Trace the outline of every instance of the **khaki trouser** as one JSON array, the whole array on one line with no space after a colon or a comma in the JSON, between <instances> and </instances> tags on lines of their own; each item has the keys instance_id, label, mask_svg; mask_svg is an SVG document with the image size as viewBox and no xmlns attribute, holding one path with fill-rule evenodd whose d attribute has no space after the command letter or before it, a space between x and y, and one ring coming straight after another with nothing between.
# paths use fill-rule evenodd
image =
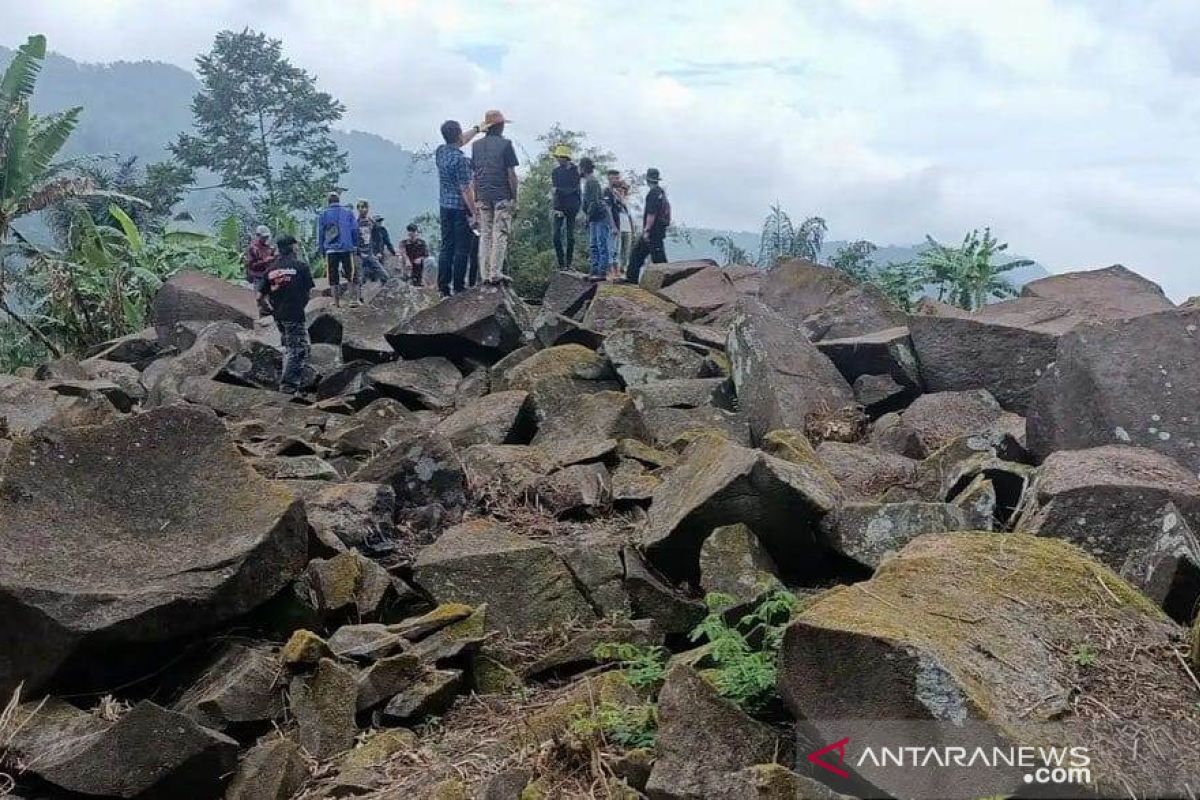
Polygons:
<instances>
[{"instance_id":1,"label":"khaki trouser","mask_svg":"<svg viewBox=\"0 0 1200 800\"><path fill-rule=\"evenodd\" d=\"M513 206L512 201L502 201L495 203L479 202L479 255L481 279L489 283L497 281L505 274L503 269L511 230Z\"/></svg>"}]
</instances>

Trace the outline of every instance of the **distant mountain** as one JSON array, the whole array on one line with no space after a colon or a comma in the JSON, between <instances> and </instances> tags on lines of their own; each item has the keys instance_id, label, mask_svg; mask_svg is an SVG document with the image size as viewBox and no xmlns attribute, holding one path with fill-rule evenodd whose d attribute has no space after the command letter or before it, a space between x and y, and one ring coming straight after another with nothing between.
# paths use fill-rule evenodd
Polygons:
<instances>
[{"instance_id":1,"label":"distant mountain","mask_svg":"<svg viewBox=\"0 0 1200 800\"><path fill-rule=\"evenodd\" d=\"M191 100L201 87L197 78L185 69L159 62L120 62L102 65L80 63L53 53L47 58L34 98L34 113L45 113L77 105L84 107L80 124L64 151L65 156L112 154L136 156L144 162L166 158L165 146L181 132L192 128ZM375 210L386 217L394 235L413 217L437 207L437 179L431 162L382 137L356 131L334 131L336 143L350 153L350 171L343 179L349 198L369 197ZM212 220L216 191L192 192L183 206L199 220ZM12 51L0 46L0 69L11 60Z\"/></svg>"},{"instance_id":2,"label":"distant mountain","mask_svg":"<svg viewBox=\"0 0 1200 800\"><path fill-rule=\"evenodd\" d=\"M759 234L743 231L728 231L698 228L687 229L690 242L680 238L667 243L668 256L673 260L683 260L699 258L711 258L720 260L717 250L709 243L713 237L728 236L740 247L753 257L757 257L760 245ZM872 261L879 266L910 261L917 257L925 243L909 245L881 245L872 256ZM1005 275L1016 288L1052 273L1044 266L1035 262L1032 266L1015 269ZM822 251L822 259L830 257L849 242L835 240L825 241ZM1008 255L1007 261L1025 258L1019 255Z\"/></svg>"}]
</instances>

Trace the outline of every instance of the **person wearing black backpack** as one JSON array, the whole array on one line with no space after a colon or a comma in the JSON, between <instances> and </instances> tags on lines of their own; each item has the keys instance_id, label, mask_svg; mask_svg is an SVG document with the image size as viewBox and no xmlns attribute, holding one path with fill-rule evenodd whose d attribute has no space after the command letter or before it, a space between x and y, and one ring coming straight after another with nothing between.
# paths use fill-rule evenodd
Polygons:
<instances>
[{"instance_id":1,"label":"person wearing black backpack","mask_svg":"<svg viewBox=\"0 0 1200 800\"><path fill-rule=\"evenodd\" d=\"M665 191L660 185L661 176L658 169L652 167L647 170L645 177L650 188L646 196L644 204L642 235L635 244L631 253L627 272L626 283L639 284L642 266L648 256L653 263L666 263L665 240L667 231L671 223L671 206Z\"/></svg>"}]
</instances>

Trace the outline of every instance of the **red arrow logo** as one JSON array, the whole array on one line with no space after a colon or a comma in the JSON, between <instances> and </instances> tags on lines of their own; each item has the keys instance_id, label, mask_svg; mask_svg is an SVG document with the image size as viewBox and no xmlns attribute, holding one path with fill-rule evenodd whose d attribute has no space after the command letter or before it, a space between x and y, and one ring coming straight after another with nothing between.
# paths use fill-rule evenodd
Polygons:
<instances>
[{"instance_id":1,"label":"red arrow logo","mask_svg":"<svg viewBox=\"0 0 1200 800\"><path fill-rule=\"evenodd\" d=\"M821 757L834 750L838 753L838 765L844 763L845 757L845 751L849 741L849 736L809 754L807 760L843 778L849 778L849 773L841 767L827 761Z\"/></svg>"}]
</instances>

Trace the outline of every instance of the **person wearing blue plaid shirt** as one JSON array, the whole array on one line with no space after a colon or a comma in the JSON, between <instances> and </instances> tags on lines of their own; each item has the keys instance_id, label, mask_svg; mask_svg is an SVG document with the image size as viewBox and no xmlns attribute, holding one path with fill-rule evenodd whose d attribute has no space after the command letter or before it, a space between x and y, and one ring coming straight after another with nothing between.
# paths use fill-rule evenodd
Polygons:
<instances>
[{"instance_id":1,"label":"person wearing blue plaid shirt","mask_svg":"<svg viewBox=\"0 0 1200 800\"><path fill-rule=\"evenodd\" d=\"M472 184L472 168L469 160L461 149L481 132L478 124L465 133L457 121L449 120L442 124L440 131L445 142L434 151L439 180L439 198L441 245L438 262L438 288L443 297L465 291L469 251L475 240L469 222L476 212Z\"/></svg>"}]
</instances>

